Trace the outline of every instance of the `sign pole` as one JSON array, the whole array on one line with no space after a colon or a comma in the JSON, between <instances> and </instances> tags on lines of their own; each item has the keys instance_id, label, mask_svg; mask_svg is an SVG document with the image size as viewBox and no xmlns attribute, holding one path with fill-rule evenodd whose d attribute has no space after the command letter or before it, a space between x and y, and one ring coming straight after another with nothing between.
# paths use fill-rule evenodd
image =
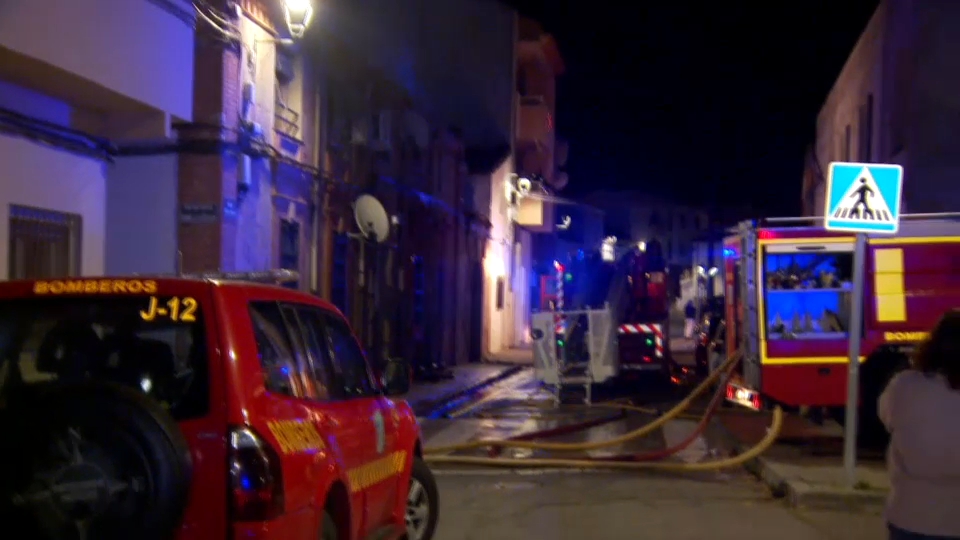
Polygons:
<instances>
[{"instance_id":1,"label":"sign pole","mask_svg":"<svg viewBox=\"0 0 960 540\"><path fill-rule=\"evenodd\" d=\"M864 287L867 236L863 233L857 233L855 242L853 266L853 279L851 295L850 319L848 324L849 338L848 380L845 419L843 465L848 488L853 489L857 482L856 466L857 454L857 431L859 396L859 374L861 346L861 339L863 331Z\"/></svg>"}]
</instances>

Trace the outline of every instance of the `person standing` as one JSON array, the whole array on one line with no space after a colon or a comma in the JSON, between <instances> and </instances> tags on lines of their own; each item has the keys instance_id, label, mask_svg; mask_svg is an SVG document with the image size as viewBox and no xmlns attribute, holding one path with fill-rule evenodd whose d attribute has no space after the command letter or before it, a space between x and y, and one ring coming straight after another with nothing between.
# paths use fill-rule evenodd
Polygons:
<instances>
[{"instance_id":1,"label":"person standing","mask_svg":"<svg viewBox=\"0 0 960 540\"><path fill-rule=\"evenodd\" d=\"M684 338L692 338L696 323L696 318L697 310L692 300L689 300L685 306L684 311L685 320L684 333Z\"/></svg>"},{"instance_id":2,"label":"person standing","mask_svg":"<svg viewBox=\"0 0 960 540\"><path fill-rule=\"evenodd\" d=\"M911 367L893 377L879 398L878 414L891 436L887 456L887 463L891 485L885 512L890 540L960 540L960 514L957 510L960 503L960 419L955 413L960 410L960 310L954 309L945 314L937 324L926 341L918 346L911 361Z\"/></svg>"}]
</instances>

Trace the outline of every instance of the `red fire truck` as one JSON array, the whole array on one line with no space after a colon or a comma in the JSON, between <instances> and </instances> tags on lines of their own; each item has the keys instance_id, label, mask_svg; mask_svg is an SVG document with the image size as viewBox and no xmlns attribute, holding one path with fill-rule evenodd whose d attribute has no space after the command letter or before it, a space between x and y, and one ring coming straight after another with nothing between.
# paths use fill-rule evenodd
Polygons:
<instances>
[{"instance_id":1,"label":"red fire truck","mask_svg":"<svg viewBox=\"0 0 960 540\"><path fill-rule=\"evenodd\" d=\"M669 344L669 297L665 263L660 244L654 241L648 244L623 246L605 260L595 255L578 257L567 265L555 264L560 273L553 282L558 285L556 305L559 309L553 312L555 330L560 348L556 355L568 366L579 364L591 373L590 382L600 383L616 377L643 372L659 372L669 376L671 363ZM589 352L588 341L599 336L616 340L612 347L594 342L591 347L605 351L601 356ZM594 318L592 323L586 322L599 311L606 313L602 318ZM603 328L595 327L600 320L604 320ZM543 334L549 333L545 321Z\"/></svg>"},{"instance_id":2,"label":"red fire truck","mask_svg":"<svg viewBox=\"0 0 960 540\"><path fill-rule=\"evenodd\" d=\"M631 250L622 260L627 276L627 294L623 295L623 305L619 312L618 341L620 360L620 369L626 371L658 370L669 376L670 369L669 328L669 299L666 275L666 266L659 243L654 241L645 246L643 250Z\"/></svg>"},{"instance_id":3,"label":"red fire truck","mask_svg":"<svg viewBox=\"0 0 960 540\"><path fill-rule=\"evenodd\" d=\"M811 219L786 219L742 223L725 239L726 353L741 352L744 356L737 376L727 385L727 400L758 409L769 403L826 410L842 423L847 387L848 327L852 296L854 235L825 231ZM864 280L863 327L860 362L861 432L865 437L882 437L883 431L876 416L876 400L893 374L907 366L909 351L922 339L945 311L960 305L960 221L952 219L925 219L921 216L904 216L897 235L868 235Z\"/></svg>"}]
</instances>

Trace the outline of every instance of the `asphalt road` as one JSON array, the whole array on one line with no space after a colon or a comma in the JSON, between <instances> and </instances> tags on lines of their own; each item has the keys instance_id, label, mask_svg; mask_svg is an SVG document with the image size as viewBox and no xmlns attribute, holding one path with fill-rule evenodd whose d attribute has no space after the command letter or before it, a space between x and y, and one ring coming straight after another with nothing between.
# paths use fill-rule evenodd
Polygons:
<instances>
[{"instance_id":1,"label":"asphalt road","mask_svg":"<svg viewBox=\"0 0 960 540\"><path fill-rule=\"evenodd\" d=\"M587 539L605 540L670 539L803 540L825 539L852 540L886 538L879 514L794 511L775 499L747 472L738 468L703 473L671 474L488 468L446 465L435 467L441 494L441 518L436 540ZM447 418L421 419L425 446L434 447L481 439L498 439L582 421L611 416L616 410L572 404L555 407L547 393L540 389L529 370L493 386L446 413ZM566 454L562 457L589 458L656 451L676 444L695 431L696 419L673 420L651 435L612 447ZM606 440L646 424L655 416L633 412L625 418L551 440L579 442ZM671 461L696 462L727 456L726 440L708 430ZM682 394L682 390L640 384L637 388L639 403L664 410ZM554 457L542 451L509 450L504 453L515 458ZM484 451L462 451L460 455L485 456Z\"/></svg>"},{"instance_id":2,"label":"asphalt road","mask_svg":"<svg viewBox=\"0 0 960 540\"><path fill-rule=\"evenodd\" d=\"M772 499L752 478L741 472L688 476L669 476L650 474L597 473L460 474L456 471L440 471L438 478L442 509L436 540L522 540L541 539L640 540L878 540L886 537L881 517L875 514L860 514L795 511Z\"/></svg>"}]
</instances>

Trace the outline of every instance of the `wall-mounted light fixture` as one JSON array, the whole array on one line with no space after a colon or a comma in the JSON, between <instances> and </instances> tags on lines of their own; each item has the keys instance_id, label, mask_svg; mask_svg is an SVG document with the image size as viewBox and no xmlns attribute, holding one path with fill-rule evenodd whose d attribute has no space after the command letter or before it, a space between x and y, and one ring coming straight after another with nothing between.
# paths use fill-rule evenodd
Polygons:
<instances>
[{"instance_id":1,"label":"wall-mounted light fixture","mask_svg":"<svg viewBox=\"0 0 960 540\"><path fill-rule=\"evenodd\" d=\"M617 237L613 236L609 236L604 238L601 245L601 260L608 262L616 260L616 247Z\"/></svg>"},{"instance_id":2,"label":"wall-mounted light fixture","mask_svg":"<svg viewBox=\"0 0 960 540\"><path fill-rule=\"evenodd\" d=\"M283 0L284 15L287 26L290 33L293 38L302 38L312 19L314 10L310 0Z\"/></svg>"}]
</instances>

